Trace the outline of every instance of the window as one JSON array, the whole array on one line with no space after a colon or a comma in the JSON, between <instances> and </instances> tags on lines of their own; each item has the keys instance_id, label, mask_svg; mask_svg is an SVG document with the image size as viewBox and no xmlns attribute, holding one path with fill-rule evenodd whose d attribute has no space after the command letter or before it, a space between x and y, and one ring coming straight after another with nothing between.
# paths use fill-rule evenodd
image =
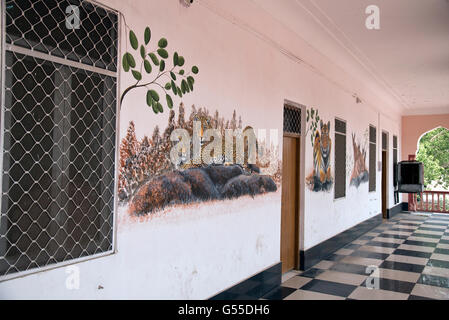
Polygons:
<instances>
[{"instance_id":1,"label":"window","mask_svg":"<svg viewBox=\"0 0 449 320\"><path fill-rule=\"evenodd\" d=\"M69 260L110 252L113 248L113 225L116 147L117 73L117 42L118 20L116 14L85 1L67 1L33 0L7 1L4 7L6 18L4 65L5 76L2 84L5 90L2 125L3 141L2 194L0 224L0 277ZM67 29L65 25L65 7L75 4L79 6L81 20L79 29Z\"/></svg>"},{"instance_id":2,"label":"window","mask_svg":"<svg viewBox=\"0 0 449 320\"><path fill-rule=\"evenodd\" d=\"M335 118L335 195L335 199L342 198L346 196L346 122Z\"/></svg>"},{"instance_id":3,"label":"window","mask_svg":"<svg viewBox=\"0 0 449 320\"><path fill-rule=\"evenodd\" d=\"M377 132L376 127L370 125L369 128L369 192L377 191L376 190L376 166L377 138Z\"/></svg>"},{"instance_id":4,"label":"window","mask_svg":"<svg viewBox=\"0 0 449 320\"><path fill-rule=\"evenodd\" d=\"M285 104L287 105L284 105L284 109L283 120L284 118L283 129L284 133L290 134L296 136L300 136L301 132L301 110L300 108L289 105Z\"/></svg>"}]
</instances>

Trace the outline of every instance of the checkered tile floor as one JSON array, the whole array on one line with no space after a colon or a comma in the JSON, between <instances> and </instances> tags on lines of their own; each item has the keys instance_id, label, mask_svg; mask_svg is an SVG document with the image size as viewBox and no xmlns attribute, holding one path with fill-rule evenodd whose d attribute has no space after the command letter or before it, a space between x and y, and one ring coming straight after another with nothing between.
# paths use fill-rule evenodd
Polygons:
<instances>
[{"instance_id":1,"label":"checkered tile floor","mask_svg":"<svg viewBox=\"0 0 449 320\"><path fill-rule=\"evenodd\" d=\"M311 269L298 273L282 283L280 287L267 294L263 299L310 300L326 299L387 300L395 300L436 299L449 300L449 216L439 215L430 215L426 216L410 214L399 214L390 220L385 220L382 224L320 262Z\"/></svg>"}]
</instances>

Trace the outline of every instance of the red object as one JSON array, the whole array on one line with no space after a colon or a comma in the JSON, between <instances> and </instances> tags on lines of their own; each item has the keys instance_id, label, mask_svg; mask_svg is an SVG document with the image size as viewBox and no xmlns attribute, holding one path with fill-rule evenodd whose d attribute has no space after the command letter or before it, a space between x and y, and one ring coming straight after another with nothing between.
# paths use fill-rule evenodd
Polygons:
<instances>
[{"instance_id":1,"label":"red object","mask_svg":"<svg viewBox=\"0 0 449 320\"><path fill-rule=\"evenodd\" d=\"M412 211L417 211L442 213L449 213L449 206L446 205L446 199L449 199L449 191L425 191L419 194L419 198L414 193L413 198L415 208L416 209ZM409 204L410 206L410 201Z\"/></svg>"}]
</instances>

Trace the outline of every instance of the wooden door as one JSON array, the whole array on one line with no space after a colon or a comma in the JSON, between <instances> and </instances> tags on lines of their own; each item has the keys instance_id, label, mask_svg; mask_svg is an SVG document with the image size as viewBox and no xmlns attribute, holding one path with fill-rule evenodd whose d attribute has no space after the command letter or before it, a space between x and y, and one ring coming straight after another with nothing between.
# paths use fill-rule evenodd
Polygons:
<instances>
[{"instance_id":1,"label":"wooden door","mask_svg":"<svg viewBox=\"0 0 449 320\"><path fill-rule=\"evenodd\" d=\"M387 151L383 150L382 153L382 212L383 218L387 218Z\"/></svg>"},{"instance_id":2,"label":"wooden door","mask_svg":"<svg viewBox=\"0 0 449 320\"><path fill-rule=\"evenodd\" d=\"M299 243L298 228L299 221L298 217L299 199L299 178L299 151L300 139L296 137L283 136L283 154L282 177L282 203L281 226L281 253L282 271L283 273L298 267Z\"/></svg>"}]
</instances>

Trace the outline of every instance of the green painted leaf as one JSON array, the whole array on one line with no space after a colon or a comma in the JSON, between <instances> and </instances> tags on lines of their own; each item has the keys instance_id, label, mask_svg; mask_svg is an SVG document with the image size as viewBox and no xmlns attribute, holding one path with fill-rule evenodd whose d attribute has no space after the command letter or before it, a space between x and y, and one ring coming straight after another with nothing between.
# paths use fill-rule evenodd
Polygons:
<instances>
[{"instance_id":1,"label":"green painted leaf","mask_svg":"<svg viewBox=\"0 0 449 320\"><path fill-rule=\"evenodd\" d=\"M155 102L158 102L160 99L159 94L154 90L149 90L152 97Z\"/></svg>"},{"instance_id":2,"label":"green painted leaf","mask_svg":"<svg viewBox=\"0 0 449 320\"><path fill-rule=\"evenodd\" d=\"M163 107L161 103L159 101L156 105L156 107L160 113L163 113L164 109L163 111Z\"/></svg>"},{"instance_id":3,"label":"green painted leaf","mask_svg":"<svg viewBox=\"0 0 449 320\"><path fill-rule=\"evenodd\" d=\"M146 97L146 101L147 105L151 107L153 104L153 99L150 91L147 91Z\"/></svg>"},{"instance_id":4,"label":"green painted leaf","mask_svg":"<svg viewBox=\"0 0 449 320\"><path fill-rule=\"evenodd\" d=\"M184 57L180 56L178 59L178 65L181 67L184 65L185 61Z\"/></svg>"},{"instance_id":5,"label":"green painted leaf","mask_svg":"<svg viewBox=\"0 0 449 320\"><path fill-rule=\"evenodd\" d=\"M144 68L146 72L150 74L152 71L152 67L149 61L145 59L144 62Z\"/></svg>"},{"instance_id":6,"label":"green painted leaf","mask_svg":"<svg viewBox=\"0 0 449 320\"><path fill-rule=\"evenodd\" d=\"M188 76L190 77L187 77L187 82L189 87L192 92L193 90L194 78L192 76Z\"/></svg>"},{"instance_id":7,"label":"green painted leaf","mask_svg":"<svg viewBox=\"0 0 449 320\"><path fill-rule=\"evenodd\" d=\"M177 79L175 74L172 72L170 72L171 77L175 82L176 80Z\"/></svg>"},{"instance_id":8,"label":"green painted leaf","mask_svg":"<svg viewBox=\"0 0 449 320\"><path fill-rule=\"evenodd\" d=\"M124 54L124 58L128 59L127 60L128 65L132 68L135 68L136 67L136 63L134 58L131 53L127 52Z\"/></svg>"},{"instance_id":9,"label":"green painted leaf","mask_svg":"<svg viewBox=\"0 0 449 320\"><path fill-rule=\"evenodd\" d=\"M167 39L163 38L161 38L158 43L158 46L161 48L166 48L168 44L168 43Z\"/></svg>"},{"instance_id":10,"label":"green painted leaf","mask_svg":"<svg viewBox=\"0 0 449 320\"><path fill-rule=\"evenodd\" d=\"M130 68L127 57L126 53L125 53L122 58L122 65L125 72L127 72L131 69Z\"/></svg>"},{"instance_id":11,"label":"green painted leaf","mask_svg":"<svg viewBox=\"0 0 449 320\"><path fill-rule=\"evenodd\" d=\"M159 67L161 73L162 72L165 70L165 62L166 61L162 60L160 62L160 69Z\"/></svg>"},{"instance_id":12,"label":"green painted leaf","mask_svg":"<svg viewBox=\"0 0 449 320\"><path fill-rule=\"evenodd\" d=\"M157 51L160 57L164 58L162 59L167 59L169 55L168 56L168 52L165 49L161 48L160 47Z\"/></svg>"},{"instance_id":13,"label":"green painted leaf","mask_svg":"<svg viewBox=\"0 0 449 320\"><path fill-rule=\"evenodd\" d=\"M174 66L177 66L179 61L178 62L179 56L177 52L175 52L173 58L173 62Z\"/></svg>"},{"instance_id":14,"label":"green painted leaf","mask_svg":"<svg viewBox=\"0 0 449 320\"><path fill-rule=\"evenodd\" d=\"M158 114L159 112L159 110L157 106L157 102L153 100L153 104L152 105L154 113Z\"/></svg>"},{"instance_id":15,"label":"green painted leaf","mask_svg":"<svg viewBox=\"0 0 449 320\"><path fill-rule=\"evenodd\" d=\"M135 31L130 30L129 34L129 38L130 42L131 45L134 50L137 50L138 46L138 41L136 36L134 32Z\"/></svg>"},{"instance_id":16,"label":"green painted leaf","mask_svg":"<svg viewBox=\"0 0 449 320\"><path fill-rule=\"evenodd\" d=\"M151 29L148 27L146 27L144 33L144 41L146 45L148 44L151 38Z\"/></svg>"},{"instance_id":17,"label":"green painted leaf","mask_svg":"<svg viewBox=\"0 0 449 320\"><path fill-rule=\"evenodd\" d=\"M180 75L184 75L185 72L182 68L179 72Z\"/></svg>"},{"instance_id":18,"label":"green painted leaf","mask_svg":"<svg viewBox=\"0 0 449 320\"><path fill-rule=\"evenodd\" d=\"M193 66L192 68L192 72L195 74L198 74L199 72L199 68L197 66Z\"/></svg>"},{"instance_id":19,"label":"green painted leaf","mask_svg":"<svg viewBox=\"0 0 449 320\"><path fill-rule=\"evenodd\" d=\"M169 82L165 84L165 88L166 90L170 90L171 88L171 83Z\"/></svg>"},{"instance_id":20,"label":"green painted leaf","mask_svg":"<svg viewBox=\"0 0 449 320\"><path fill-rule=\"evenodd\" d=\"M154 65L155 64L157 66L159 66L160 63L158 58L157 57L154 53L150 53L148 54L151 59Z\"/></svg>"},{"instance_id":21,"label":"green painted leaf","mask_svg":"<svg viewBox=\"0 0 449 320\"><path fill-rule=\"evenodd\" d=\"M140 72L135 70L132 70L132 73L135 79L139 81L142 79L142 76Z\"/></svg>"},{"instance_id":22,"label":"green painted leaf","mask_svg":"<svg viewBox=\"0 0 449 320\"><path fill-rule=\"evenodd\" d=\"M183 95L182 92L181 88L178 86L177 89L178 96L182 98Z\"/></svg>"},{"instance_id":23,"label":"green painted leaf","mask_svg":"<svg viewBox=\"0 0 449 320\"><path fill-rule=\"evenodd\" d=\"M173 108L173 101L170 95L167 94L166 97L168 107L171 109Z\"/></svg>"},{"instance_id":24,"label":"green painted leaf","mask_svg":"<svg viewBox=\"0 0 449 320\"><path fill-rule=\"evenodd\" d=\"M177 94L177 88L175 83L172 79L171 83L171 87L173 92L176 97Z\"/></svg>"},{"instance_id":25,"label":"green painted leaf","mask_svg":"<svg viewBox=\"0 0 449 320\"><path fill-rule=\"evenodd\" d=\"M140 47L140 52L142 59L145 59L146 51L145 52L145 48L142 44Z\"/></svg>"},{"instance_id":26,"label":"green painted leaf","mask_svg":"<svg viewBox=\"0 0 449 320\"><path fill-rule=\"evenodd\" d=\"M185 94L187 90L187 84L185 80L183 79L181 83L181 90L183 94Z\"/></svg>"}]
</instances>

